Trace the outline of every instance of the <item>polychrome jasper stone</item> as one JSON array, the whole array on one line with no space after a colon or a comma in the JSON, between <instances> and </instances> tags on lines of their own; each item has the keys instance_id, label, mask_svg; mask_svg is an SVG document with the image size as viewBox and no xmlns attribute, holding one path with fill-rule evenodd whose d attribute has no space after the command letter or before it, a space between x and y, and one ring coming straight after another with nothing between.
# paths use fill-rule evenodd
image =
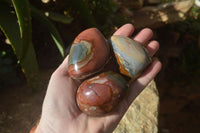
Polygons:
<instances>
[{"instance_id":1,"label":"polychrome jasper stone","mask_svg":"<svg viewBox=\"0 0 200 133\"><path fill-rule=\"evenodd\" d=\"M151 59L144 48L139 44L133 40L127 37L119 36L120 35L115 35L111 37L110 42L113 48L114 53L120 68L120 73L125 75L133 79L135 79L146 67L151 61Z\"/></svg>"},{"instance_id":2,"label":"polychrome jasper stone","mask_svg":"<svg viewBox=\"0 0 200 133\"><path fill-rule=\"evenodd\" d=\"M68 65L68 71L71 77L75 79L83 79L91 75L100 71L108 61L109 59L110 53L110 49L108 44L106 40L99 30L95 28L90 28L80 33L75 39L73 43L69 54Z\"/></svg>"},{"instance_id":3,"label":"polychrome jasper stone","mask_svg":"<svg viewBox=\"0 0 200 133\"><path fill-rule=\"evenodd\" d=\"M100 32L100 31L95 28L90 28L80 33L75 39L73 43L69 54L68 63L68 71L70 76L74 79L82 79L83 83L79 87L77 91L76 98L77 104L81 111L89 115L94 116L100 116L109 112L113 110L117 106L124 96L127 91L128 85L128 80L133 81L146 67L151 61L151 59L144 48L142 46L131 39L130 38L117 35L112 36L109 41L106 40ZM96 74L100 72L102 74Z\"/></svg>"},{"instance_id":4,"label":"polychrome jasper stone","mask_svg":"<svg viewBox=\"0 0 200 133\"><path fill-rule=\"evenodd\" d=\"M119 74L109 71L108 72L102 73L92 78L86 80L82 83L78 89L76 99L77 99L77 103L81 111L89 115L95 116L99 116L106 113L110 112L120 101L124 95L127 89L127 81Z\"/></svg>"}]
</instances>

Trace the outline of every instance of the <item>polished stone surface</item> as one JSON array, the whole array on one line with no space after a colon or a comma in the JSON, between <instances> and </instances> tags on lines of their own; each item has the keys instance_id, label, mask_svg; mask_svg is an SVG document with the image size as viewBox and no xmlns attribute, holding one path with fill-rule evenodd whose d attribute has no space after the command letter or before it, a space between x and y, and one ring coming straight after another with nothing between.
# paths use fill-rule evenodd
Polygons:
<instances>
[{"instance_id":1,"label":"polished stone surface","mask_svg":"<svg viewBox=\"0 0 200 133\"><path fill-rule=\"evenodd\" d=\"M123 98L124 95L127 90L127 81L120 75L116 73L110 71L108 72L102 73L89 79L84 81L78 89L76 99L77 97L77 103L80 109L85 113L89 115L95 116L99 116L109 112L120 102L121 98Z\"/></svg>"},{"instance_id":2,"label":"polished stone surface","mask_svg":"<svg viewBox=\"0 0 200 133\"><path fill-rule=\"evenodd\" d=\"M113 48L113 50L115 54L115 56L120 67L120 72L125 75L134 79L135 78L142 72L151 61L151 60L145 49L139 44L133 40L127 37L119 36L120 35L116 35L112 36L109 42L110 42Z\"/></svg>"},{"instance_id":3,"label":"polished stone surface","mask_svg":"<svg viewBox=\"0 0 200 133\"><path fill-rule=\"evenodd\" d=\"M103 36L100 31L95 28L90 28L80 33L75 39L70 50L69 56L68 67L68 71L71 77L75 79L83 79L91 75L100 71L105 65L109 60L110 56L110 49L108 44L106 40Z\"/></svg>"}]
</instances>

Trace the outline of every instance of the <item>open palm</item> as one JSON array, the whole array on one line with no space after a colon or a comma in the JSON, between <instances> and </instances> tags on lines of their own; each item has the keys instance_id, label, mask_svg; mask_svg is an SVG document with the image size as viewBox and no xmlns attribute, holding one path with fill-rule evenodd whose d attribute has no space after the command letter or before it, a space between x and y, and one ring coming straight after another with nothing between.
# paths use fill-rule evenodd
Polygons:
<instances>
[{"instance_id":1,"label":"open palm","mask_svg":"<svg viewBox=\"0 0 200 133\"><path fill-rule=\"evenodd\" d=\"M85 114L80 111L76 103L76 92L81 82L71 79L67 71L68 57L63 62L52 75L49 84L43 105L41 118L35 133L110 133L114 130L126 111L133 101L147 85L156 75L160 71L161 67L161 63L158 61L154 61L144 73L137 79L131 84L130 93L127 97L125 97L119 105L110 113L104 116L98 117L92 117ZM159 48L159 43L156 41L149 41L153 34L151 30L146 28L137 34L133 39L138 42L142 45L148 43L146 46L147 50L152 57ZM119 29L113 34L118 35L127 36L129 37L133 34L134 28L131 24L126 24Z\"/></svg>"}]
</instances>

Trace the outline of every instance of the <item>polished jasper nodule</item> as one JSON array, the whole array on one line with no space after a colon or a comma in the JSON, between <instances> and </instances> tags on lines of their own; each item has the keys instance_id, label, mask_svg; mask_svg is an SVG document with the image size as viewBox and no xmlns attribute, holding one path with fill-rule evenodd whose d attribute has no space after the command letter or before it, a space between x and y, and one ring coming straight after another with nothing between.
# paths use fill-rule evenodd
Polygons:
<instances>
[{"instance_id":1,"label":"polished jasper nodule","mask_svg":"<svg viewBox=\"0 0 200 133\"><path fill-rule=\"evenodd\" d=\"M83 79L91 75L100 71L103 67L108 62L110 54L110 49L108 44L106 40L100 32L100 31L95 28L90 28L80 33L75 39L70 50L68 64L68 71L71 77L75 79Z\"/></svg>"},{"instance_id":2,"label":"polished jasper nodule","mask_svg":"<svg viewBox=\"0 0 200 133\"><path fill-rule=\"evenodd\" d=\"M81 111L89 115L97 116L110 112L119 102L123 97L128 87L127 86L127 81L119 74L114 72L108 71L109 72L105 72L86 80L82 83L78 89L76 99L77 99L77 103Z\"/></svg>"},{"instance_id":3,"label":"polished jasper nodule","mask_svg":"<svg viewBox=\"0 0 200 133\"><path fill-rule=\"evenodd\" d=\"M80 79L85 80L79 87L77 92L76 99L79 109L83 112L89 115L94 116L100 116L109 112L115 107L117 106L127 91L128 86L127 84L130 79L133 80L142 72L151 61L151 60L146 51L142 46L131 39L130 38L117 35L112 36L108 41L104 38L102 34L95 28L90 28L80 33L75 39L72 45L69 56L68 61L68 71L70 76L74 79ZM129 79L127 77L131 77ZM89 78L87 77L92 76ZM101 73L102 74L96 74Z\"/></svg>"},{"instance_id":4,"label":"polished jasper nodule","mask_svg":"<svg viewBox=\"0 0 200 133\"><path fill-rule=\"evenodd\" d=\"M139 44L133 40L127 37L119 36L120 35L115 35L111 37L110 42L112 45L115 56L120 67L119 69L121 73L129 77L134 79L135 78L142 72L151 61L151 59L144 48Z\"/></svg>"}]
</instances>

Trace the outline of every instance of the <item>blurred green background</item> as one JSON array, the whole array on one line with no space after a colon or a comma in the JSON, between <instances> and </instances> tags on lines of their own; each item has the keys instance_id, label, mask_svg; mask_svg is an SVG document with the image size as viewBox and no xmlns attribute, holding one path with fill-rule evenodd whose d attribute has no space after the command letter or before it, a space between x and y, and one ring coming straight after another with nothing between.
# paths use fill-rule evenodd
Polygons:
<instances>
[{"instance_id":1,"label":"blurred green background","mask_svg":"<svg viewBox=\"0 0 200 133\"><path fill-rule=\"evenodd\" d=\"M160 41L160 49L156 55L163 63L163 67L156 79L160 97L159 133L191 133L200 131L199 123L200 121L200 90L199 86L200 64L200 8L191 1L187 0L143 0L96 0L36 0L0 0L0 95L0 132L4 133L8 133L16 131L22 131L27 132L33 123L34 116L36 117L40 111L41 104L50 75L55 68L59 65L68 53L74 38L82 31L90 27L96 27L108 38L113 34L115 30L124 24L131 23L135 26L135 34L142 28L147 27L152 28L154 32L153 39ZM37 113L30 114L26 109L31 106ZM33 106L32 101L37 101ZM188 2L192 4L184 4ZM185 2L180 4L179 2Z\"/></svg>"}]
</instances>

